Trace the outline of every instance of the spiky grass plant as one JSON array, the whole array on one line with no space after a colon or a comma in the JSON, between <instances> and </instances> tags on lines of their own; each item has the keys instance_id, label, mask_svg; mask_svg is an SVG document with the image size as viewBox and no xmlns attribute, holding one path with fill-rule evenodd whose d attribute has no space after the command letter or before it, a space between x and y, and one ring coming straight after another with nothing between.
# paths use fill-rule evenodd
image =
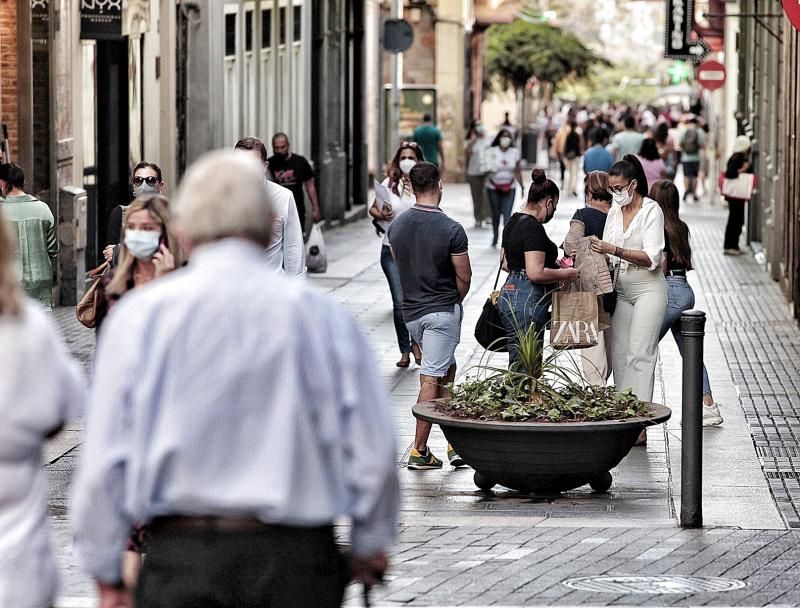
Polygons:
<instances>
[{"instance_id":1,"label":"spiky grass plant","mask_svg":"<svg viewBox=\"0 0 800 608\"><path fill-rule=\"evenodd\" d=\"M580 356L574 351L561 351L544 347L543 334L532 324L522 328L515 318L517 358L508 368L499 367L492 362L494 353L487 350L478 364L468 369L464 380L451 388L452 396L450 400L440 405L441 409L452 415L469 419L544 422L570 422L615 420L649 415L648 406L628 390L618 391L614 386L597 386L585 384L580 371Z\"/></svg>"}]
</instances>

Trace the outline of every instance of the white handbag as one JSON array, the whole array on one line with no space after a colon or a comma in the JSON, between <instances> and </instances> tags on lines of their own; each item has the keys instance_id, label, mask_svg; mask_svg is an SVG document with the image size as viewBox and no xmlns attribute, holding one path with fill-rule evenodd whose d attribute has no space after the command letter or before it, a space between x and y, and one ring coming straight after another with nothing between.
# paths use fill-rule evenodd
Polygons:
<instances>
[{"instance_id":1,"label":"white handbag","mask_svg":"<svg viewBox=\"0 0 800 608\"><path fill-rule=\"evenodd\" d=\"M730 198L744 200L751 200L755 186L756 178L755 174L747 173L742 173L733 179L724 178L721 189L723 196Z\"/></svg>"},{"instance_id":2,"label":"white handbag","mask_svg":"<svg viewBox=\"0 0 800 608\"><path fill-rule=\"evenodd\" d=\"M311 229L306 246L306 264L308 273L325 273L327 269L327 253L322 231L319 224L314 224Z\"/></svg>"}]
</instances>

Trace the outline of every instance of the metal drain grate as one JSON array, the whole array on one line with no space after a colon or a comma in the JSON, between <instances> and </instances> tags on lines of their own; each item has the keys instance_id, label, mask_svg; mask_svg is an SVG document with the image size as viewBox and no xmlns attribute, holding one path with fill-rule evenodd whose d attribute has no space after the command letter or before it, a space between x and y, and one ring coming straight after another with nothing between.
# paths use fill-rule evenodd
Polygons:
<instances>
[{"instance_id":1,"label":"metal drain grate","mask_svg":"<svg viewBox=\"0 0 800 608\"><path fill-rule=\"evenodd\" d=\"M766 477L769 479L796 479L800 478L800 473L796 472L778 471L766 471Z\"/></svg>"},{"instance_id":2,"label":"metal drain grate","mask_svg":"<svg viewBox=\"0 0 800 608\"><path fill-rule=\"evenodd\" d=\"M716 577L704 577L669 575L663 576L594 576L573 578L565 580L562 584L572 589L583 591L616 593L647 594L690 594L704 592L720 592L745 588L747 583L739 580Z\"/></svg>"}]
</instances>

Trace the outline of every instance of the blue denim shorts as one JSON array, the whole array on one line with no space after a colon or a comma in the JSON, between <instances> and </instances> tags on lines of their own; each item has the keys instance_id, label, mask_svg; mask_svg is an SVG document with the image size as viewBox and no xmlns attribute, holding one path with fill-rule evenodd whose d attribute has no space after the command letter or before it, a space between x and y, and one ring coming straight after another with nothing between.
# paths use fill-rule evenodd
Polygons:
<instances>
[{"instance_id":1,"label":"blue denim shorts","mask_svg":"<svg viewBox=\"0 0 800 608\"><path fill-rule=\"evenodd\" d=\"M420 373L432 377L446 377L448 369L455 363L455 350L460 341L461 324L463 316L463 310L460 303L455 303L452 310L430 313L418 319L405 323L412 338L420 347L422 351L422 363Z\"/></svg>"}]
</instances>

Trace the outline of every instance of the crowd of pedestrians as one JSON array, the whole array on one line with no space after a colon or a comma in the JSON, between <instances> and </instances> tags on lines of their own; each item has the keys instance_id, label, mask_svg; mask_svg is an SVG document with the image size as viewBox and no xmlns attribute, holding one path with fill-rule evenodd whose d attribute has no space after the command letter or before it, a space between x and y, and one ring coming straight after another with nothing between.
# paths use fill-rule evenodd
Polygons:
<instances>
[{"instance_id":1,"label":"crowd of pedestrians","mask_svg":"<svg viewBox=\"0 0 800 608\"><path fill-rule=\"evenodd\" d=\"M231 150L208 153L187 171L173 200L164 197L164 176L156 164L142 161L132 171L133 202L112 209L104 258L108 269L98 282L96 303L97 349L89 394L47 315L58 242L48 205L24 193L24 172L16 165L0 165L3 222L0 226L0 346L9 364L0 371L1 444L0 525L0 605L41 608L55 599L55 566L46 531L46 480L40 466L42 443L85 406L86 431L70 506L77 563L96 580L102 607L133 606L145 607L167 605L246 605L339 606L347 580L376 584L386 570L400 505L395 442L387 394L361 331L349 315L304 282L305 194L310 202L312 223L322 217L311 164L292 151L286 133L272 139L273 157L258 138L243 138ZM680 162L690 197L698 186L705 137L696 117L689 117L676 143L665 116L625 113L616 122L584 112L571 114L549 137L562 187L541 168L534 169L520 210L513 212L517 186L524 191L517 131L507 118L493 137L479 120L472 123L464 147L476 229L491 215L493 247L500 245L498 264L509 273L500 290L499 311L508 338L509 366L519 366L519 329L530 329L545 342L552 294L600 268L613 279L613 298L602 299L611 325L581 358L587 383L627 388L646 402L652 400L659 341L671 332L680 350L679 314L695 304L686 276L694 267L689 228L679 215L680 195L671 180ZM447 398L458 368L455 356L472 276L467 232L441 209L444 160L440 133L428 116L412 140L399 144L368 211L382 240L380 263L388 283L401 368L419 365L419 402ZM577 194L582 171L585 206L572 217L570 230L587 240L593 266L581 265L565 240L562 252L543 227L556 213L561 193ZM432 424L418 419L405 463L410 470L438 469L444 464L428 447ZM333 524L342 514L351 518L351 553L346 560L334 541ZM727 165L726 179L748 172L749 141L741 139ZM728 197L731 211L724 252L737 251L742 219L734 197ZM703 425L723 423L703 368ZM37 594L20 595L19 580L38 580ZM465 463L449 444L446 458L454 468ZM34 379L25 371L35 367L43 372Z\"/></svg>"}]
</instances>

